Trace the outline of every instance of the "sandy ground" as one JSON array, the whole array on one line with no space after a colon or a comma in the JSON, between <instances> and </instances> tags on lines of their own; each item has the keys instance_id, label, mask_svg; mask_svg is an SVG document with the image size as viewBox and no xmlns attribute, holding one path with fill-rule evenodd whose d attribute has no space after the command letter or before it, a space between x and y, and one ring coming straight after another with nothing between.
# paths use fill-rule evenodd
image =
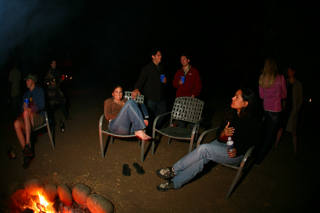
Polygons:
<instances>
[{"instance_id":1,"label":"sandy ground","mask_svg":"<svg viewBox=\"0 0 320 213\"><path fill-rule=\"evenodd\" d=\"M9 113L4 114L1 119L1 132L0 162L3 167L0 177L0 188L2 197L9 195L22 185L27 179L36 178L45 183L51 182L55 184L64 183L71 187L77 183L83 183L89 186L93 192L102 195L113 203L115 212L246 212L303 212L307 211L316 212L316 204L319 199L318 191L319 187L318 180L316 151L319 147L318 142L315 138L316 129L302 126L299 136L299 160L294 159L291 137L290 133L285 133L278 149L270 152L261 166L253 166L249 173L233 193L229 199L224 198L237 171L210 162L205 168L194 180L178 190L172 190L165 192L158 192L155 187L163 182L155 173L157 169L173 165L178 160L187 154L189 144L174 140L169 147L166 138L162 138L154 156L151 156L151 150L148 143L146 148L147 154L144 162L140 163L140 149L136 140L131 141L116 139L114 144L109 144L107 149L105 159L101 157L98 132L98 120L103 111L102 102L110 96L101 88L97 89L78 89L70 92L71 102L70 113L74 119L65 122L66 130L65 134L60 132L59 126L56 126L55 141L56 149L52 149L47 132L36 138L35 148L36 158L27 170L22 169L23 159L20 153L21 149L12 125L13 120ZM224 110L230 103L231 98L223 98L216 96L205 103L205 108L204 112L205 120L201 127L200 132L220 124ZM14 146L18 155L15 160L8 160L5 150L5 143ZM139 175L131 164L135 162L139 163L146 171L144 175ZM122 174L122 166L126 162L132 170L132 175L128 177ZM204 143L214 140L215 134L210 134L205 138ZM56 109L56 121L63 117L61 110ZM8 110L8 106L1 102L3 111ZM103 136L106 142L107 136Z\"/></svg>"}]
</instances>

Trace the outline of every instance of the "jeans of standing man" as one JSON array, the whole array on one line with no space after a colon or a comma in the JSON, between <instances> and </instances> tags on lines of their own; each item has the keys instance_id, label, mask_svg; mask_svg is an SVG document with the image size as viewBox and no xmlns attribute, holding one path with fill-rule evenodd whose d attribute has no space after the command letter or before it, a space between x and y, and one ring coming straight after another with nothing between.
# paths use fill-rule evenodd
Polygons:
<instances>
[{"instance_id":1,"label":"jeans of standing man","mask_svg":"<svg viewBox=\"0 0 320 213\"><path fill-rule=\"evenodd\" d=\"M275 141L276 135L279 129L279 127L281 116L281 112L278 112L264 111L265 120L264 123L264 128L266 131L264 132L262 144L259 145L257 149L257 153L256 154L254 164L258 165L262 162L270 150L272 146Z\"/></svg>"},{"instance_id":2,"label":"jeans of standing man","mask_svg":"<svg viewBox=\"0 0 320 213\"><path fill-rule=\"evenodd\" d=\"M151 121L151 124L152 124L154 120L157 116L161 115L167 112L165 100L159 101L161 102L156 102L148 99L147 102L147 106L150 111L151 111L150 115L152 123ZM157 124L157 128L159 128L160 127L162 122L164 118L165 117L161 117L158 121ZM149 125L152 128L153 125Z\"/></svg>"},{"instance_id":3,"label":"jeans of standing man","mask_svg":"<svg viewBox=\"0 0 320 213\"><path fill-rule=\"evenodd\" d=\"M146 128L142 114L136 102L132 100L128 100L122 108L116 118L110 121L108 126L111 131L117 134L122 135L126 135L135 131L137 131L142 130Z\"/></svg>"},{"instance_id":4,"label":"jeans of standing man","mask_svg":"<svg viewBox=\"0 0 320 213\"><path fill-rule=\"evenodd\" d=\"M193 123L191 123L183 121L179 121L178 123L178 127L182 128L186 128L186 127L189 123L188 129L191 130L192 130L195 124Z\"/></svg>"},{"instance_id":5,"label":"jeans of standing man","mask_svg":"<svg viewBox=\"0 0 320 213\"><path fill-rule=\"evenodd\" d=\"M57 98L60 105L62 111L66 119L68 119L69 115L68 110L66 104L63 100L58 90L57 90L56 94L56 98Z\"/></svg>"},{"instance_id":6,"label":"jeans of standing man","mask_svg":"<svg viewBox=\"0 0 320 213\"><path fill-rule=\"evenodd\" d=\"M209 144L203 144L193 151L181 159L173 165L174 172L176 175L172 180L175 188L180 188L194 177L203 170L203 166L211 160L218 163L228 164L232 164L237 163L241 161L243 157L243 155L232 158L228 156L225 143L217 142L219 141L215 140Z\"/></svg>"}]
</instances>

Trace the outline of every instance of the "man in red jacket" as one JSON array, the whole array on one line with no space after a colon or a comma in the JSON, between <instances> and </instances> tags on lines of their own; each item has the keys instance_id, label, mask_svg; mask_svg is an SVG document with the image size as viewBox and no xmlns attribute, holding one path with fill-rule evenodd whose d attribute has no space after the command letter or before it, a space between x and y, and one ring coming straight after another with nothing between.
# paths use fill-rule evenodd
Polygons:
<instances>
[{"instance_id":1,"label":"man in red jacket","mask_svg":"<svg viewBox=\"0 0 320 213\"><path fill-rule=\"evenodd\" d=\"M188 96L189 97L195 97L199 95L202 88L202 84L200 76L198 70L189 64L190 60L187 55L182 55L180 59L181 60L182 68L178 70L176 74L175 75L173 82L173 86L177 88L176 97ZM185 77L185 81L183 84L181 78L183 76Z\"/></svg>"},{"instance_id":2,"label":"man in red jacket","mask_svg":"<svg viewBox=\"0 0 320 213\"><path fill-rule=\"evenodd\" d=\"M177 88L176 97L188 96L189 97L196 97L199 95L202 88L202 84L200 76L198 70L189 64L190 60L188 56L184 54L183 54L180 59L181 60L182 68L177 71L174 78L173 82L173 86ZM179 127L184 128L185 128L185 122L179 122ZM180 77L185 77L185 79L184 84ZM192 129L193 125L189 125L189 129Z\"/></svg>"}]
</instances>

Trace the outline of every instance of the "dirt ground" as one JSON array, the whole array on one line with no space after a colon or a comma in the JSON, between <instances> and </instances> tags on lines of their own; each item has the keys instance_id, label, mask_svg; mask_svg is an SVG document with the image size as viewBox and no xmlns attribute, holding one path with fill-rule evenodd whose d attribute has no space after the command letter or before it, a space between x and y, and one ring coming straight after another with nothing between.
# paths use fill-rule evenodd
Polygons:
<instances>
[{"instance_id":1,"label":"dirt ground","mask_svg":"<svg viewBox=\"0 0 320 213\"><path fill-rule=\"evenodd\" d=\"M36 178L45 183L51 182L55 184L64 183L71 187L77 183L83 183L89 186L93 192L102 195L113 203L115 212L123 213L128 212L307 212L318 212L315 207L319 197L319 176L317 172L317 155L315 151L320 147L315 138L316 130L306 125L302 127L298 138L299 148L299 160L294 159L291 137L289 133L284 134L279 148L275 151L270 151L263 164L253 167L245 178L235 190L229 199L224 198L235 175L235 170L211 163L205 166L205 170L198 175L194 180L178 190L172 190L165 192L157 191L156 186L165 181L157 177L155 171L160 168L170 166L187 154L189 144L174 140L169 147L166 138L162 138L153 157L148 143L146 147L147 154L144 162L140 163L140 149L136 140L132 141L116 139L114 144L109 144L107 149L105 159L101 157L98 132L98 121L103 111L102 102L110 96L100 89L79 89L70 91L71 102L70 113L74 119L65 122L66 130L64 134L60 132L59 126L56 126L55 141L56 149L52 149L47 132L43 132L42 137L37 137L35 144L35 160L27 170L22 169L23 157L20 153L21 149L12 125L13 119L9 113L3 113L1 117L1 132L0 161L1 165L0 186L2 198L6 195L10 195L28 179ZM205 103L204 115L206 119L202 125L200 131L219 125L225 108L230 104L230 98L223 98L216 96ZM18 155L16 159L10 160L6 156L5 144L13 145ZM122 175L122 166L125 162L129 165L133 172L129 177ZM135 161L144 167L145 174L139 176L132 165ZM214 139L214 134L210 134L205 138L204 143L208 143ZM56 109L56 121L63 117L61 110ZM7 111L8 107L5 103L1 103L1 111ZM107 136L103 136L106 142Z\"/></svg>"}]
</instances>

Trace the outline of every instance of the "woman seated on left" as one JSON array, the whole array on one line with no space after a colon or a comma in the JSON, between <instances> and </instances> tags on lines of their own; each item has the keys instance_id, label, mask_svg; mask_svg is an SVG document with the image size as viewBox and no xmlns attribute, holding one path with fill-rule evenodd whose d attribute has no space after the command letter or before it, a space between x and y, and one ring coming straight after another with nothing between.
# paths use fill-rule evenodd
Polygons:
<instances>
[{"instance_id":1,"label":"woman seated on left","mask_svg":"<svg viewBox=\"0 0 320 213\"><path fill-rule=\"evenodd\" d=\"M112 93L113 97L105 100L104 103L104 111L105 117L109 122L108 128L113 132L120 135L127 135L134 132L137 137L142 140L148 140L152 138L146 134L143 130L148 126L148 114L146 106L144 104L138 105L134 100L128 100L123 97L123 90L121 86L115 86ZM139 105L142 109L140 111Z\"/></svg>"}]
</instances>

